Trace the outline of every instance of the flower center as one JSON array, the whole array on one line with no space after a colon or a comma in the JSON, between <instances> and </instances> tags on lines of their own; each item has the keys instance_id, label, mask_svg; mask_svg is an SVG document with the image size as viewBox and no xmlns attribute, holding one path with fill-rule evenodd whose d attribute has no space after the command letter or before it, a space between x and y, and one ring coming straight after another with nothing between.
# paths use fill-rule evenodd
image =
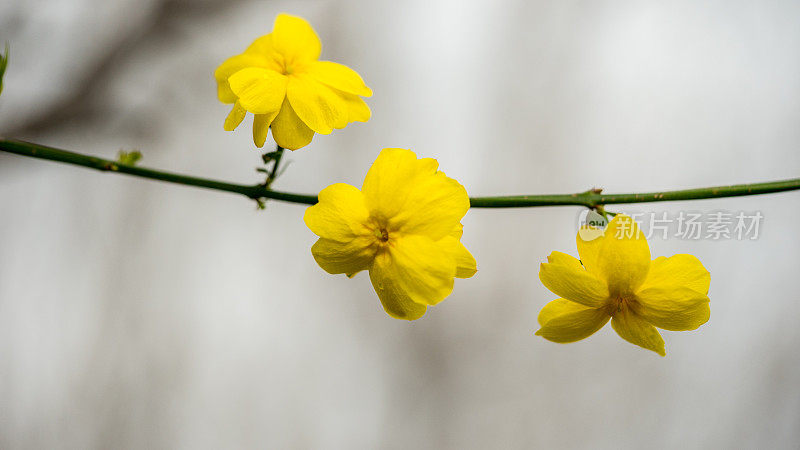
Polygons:
<instances>
[{"instance_id":1,"label":"flower center","mask_svg":"<svg viewBox=\"0 0 800 450\"><path fill-rule=\"evenodd\" d=\"M609 306L609 314L613 316L615 314L625 308L630 308L635 302L635 298L631 296L622 295L618 295L612 299Z\"/></svg>"},{"instance_id":2,"label":"flower center","mask_svg":"<svg viewBox=\"0 0 800 450\"><path fill-rule=\"evenodd\" d=\"M374 230L374 234L378 239L381 243L385 243L389 241L389 235L388 231L384 228L377 228Z\"/></svg>"},{"instance_id":3,"label":"flower center","mask_svg":"<svg viewBox=\"0 0 800 450\"><path fill-rule=\"evenodd\" d=\"M286 76L290 76L296 74L304 72L305 65L303 62L293 58L288 58L281 54L276 52L272 53L272 61L271 68L276 71Z\"/></svg>"}]
</instances>

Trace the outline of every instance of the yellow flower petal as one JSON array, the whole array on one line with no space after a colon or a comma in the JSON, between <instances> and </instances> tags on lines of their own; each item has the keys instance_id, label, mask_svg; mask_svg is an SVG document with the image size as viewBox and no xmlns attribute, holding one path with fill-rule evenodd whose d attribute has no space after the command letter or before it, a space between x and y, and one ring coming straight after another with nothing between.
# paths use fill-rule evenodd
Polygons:
<instances>
[{"instance_id":1,"label":"yellow flower petal","mask_svg":"<svg viewBox=\"0 0 800 450\"><path fill-rule=\"evenodd\" d=\"M578 341L592 335L606 324L610 317L603 309L584 308L579 305L566 303L558 299L545 306L540 314L539 321L544 322L541 327L535 334L553 342L562 343L568 343Z\"/></svg>"},{"instance_id":2,"label":"yellow flower petal","mask_svg":"<svg viewBox=\"0 0 800 450\"><path fill-rule=\"evenodd\" d=\"M399 212L405 205L409 193L413 188L415 179L422 174L431 175L436 172L438 165L437 161L427 158L418 160L413 152L405 149L385 148L380 153L366 175L362 188L368 207L374 216L380 220L387 220Z\"/></svg>"},{"instance_id":3,"label":"yellow flower petal","mask_svg":"<svg viewBox=\"0 0 800 450\"><path fill-rule=\"evenodd\" d=\"M239 102L236 102L233 107L231 111L227 117L224 123L224 131L233 131L242 122L246 115L246 110L241 106Z\"/></svg>"},{"instance_id":4,"label":"yellow flower petal","mask_svg":"<svg viewBox=\"0 0 800 450\"><path fill-rule=\"evenodd\" d=\"M584 269L578 260L568 255L554 251L548 259L551 263L541 263L539 277L544 286L557 295L564 298L589 307L598 307L604 305L609 298L609 291L607 285L595 276Z\"/></svg>"},{"instance_id":5,"label":"yellow flower petal","mask_svg":"<svg viewBox=\"0 0 800 450\"><path fill-rule=\"evenodd\" d=\"M371 117L371 111L367 104L361 97L331 88L332 91L343 100L346 108L347 123L358 121L359 122L367 122Z\"/></svg>"},{"instance_id":6,"label":"yellow flower petal","mask_svg":"<svg viewBox=\"0 0 800 450\"><path fill-rule=\"evenodd\" d=\"M707 322L710 316L709 300L707 296L687 287L651 287L640 291L635 295L638 302L636 311L639 315L650 323L660 328L673 331L682 331L693 330Z\"/></svg>"},{"instance_id":7,"label":"yellow flower petal","mask_svg":"<svg viewBox=\"0 0 800 450\"><path fill-rule=\"evenodd\" d=\"M319 193L319 203L306 209L304 220L307 226L316 234L321 237L312 248L312 254L319 265L329 273L344 273L350 275L369 268L377 250L377 241L365 224L369 218L361 192L355 187L341 183L329 186Z\"/></svg>"},{"instance_id":8,"label":"yellow flower petal","mask_svg":"<svg viewBox=\"0 0 800 450\"><path fill-rule=\"evenodd\" d=\"M538 323L542 326L550 320L556 317L570 313L592 309L580 304L561 298L559 298L548 303L542 308L537 318Z\"/></svg>"},{"instance_id":9,"label":"yellow flower petal","mask_svg":"<svg viewBox=\"0 0 800 450\"><path fill-rule=\"evenodd\" d=\"M343 128L347 123L347 106L343 99L337 95L328 87L315 81L307 76L298 75L290 77L286 93L288 100L298 116L306 125L317 133L328 134L335 128Z\"/></svg>"},{"instance_id":10,"label":"yellow flower petal","mask_svg":"<svg viewBox=\"0 0 800 450\"><path fill-rule=\"evenodd\" d=\"M707 294L710 286L710 274L695 256L687 254L679 254L668 258L664 257L659 257L651 262L650 270L646 279L640 289L646 289L652 287L686 287L694 290L702 294Z\"/></svg>"},{"instance_id":11,"label":"yellow flower petal","mask_svg":"<svg viewBox=\"0 0 800 450\"><path fill-rule=\"evenodd\" d=\"M272 36L272 45L274 49L282 54L289 60L317 60L321 52L321 43L317 35L309 23L302 18L285 14L279 14L276 18L273 29Z\"/></svg>"},{"instance_id":12,"label":"yellow flower petal","mask_svg":"<svg viewBox=\"0 0 800 450\"><path fill-rule=\"evenodd\" d=\"M218 87L218 97L221 102L226 103L234 103L238 98L231 89L228 80L232 75L241 70L250 67L268 67L269 61L261 56L255 55L236 55L226 60L216 69L214 74Z\"/></svg>"},{"instance_id":13,"label":"yellow flower petal","mask_svg":"<svg viewBox=\"0 0 800 450\"><path fill-rule=\"evenodd\" d=\"M270 114L279 110L286 96L287 77L272 70L267 69L250 67L241 70L232 75L229 79L231 89L239 99L239 103L248 111L257 114Z\"/></svg>"},{"instance_id":14,"label":"yellow flower petal","mask_svg":"<svg viewBox=\"0 0 800 450\"><path fill-rule=\"evenodd\" d=\"M612 321L612 326L619 336L629 342L655 352L664 357L665 353L664 341L656 328L628 308L622 308L614 314Z\"/></svg>"},{"instance_id":15,"label":"yellow flower petal","mask_svg":"<svg viewBox=\"0 0 800 450\"><path fill-rule=\"evenodd\" d=\"M437 242L445 251L449 252L455 261L456 265L456 272L455 276L458 278L471 278L477 271L477 265L475 259L462 243L458 239L451 236L446 236Z\"/></svg>"},{"instance_id":16,"label":"yellow flower petal","mask_svg":"<svg viewBox=\"0 0 800 450\"><path fill-rule=\"evenodd\" d=\"M585 270L584 266L581 263L581 261L571 255L558 251L554 251L547 257L548 263L562 265L571 268L575 270Z\"/></svg>"},{"instance_id":17,"label":"yellow flower petal","mask_svg":"<svg viewBox=\"0 0 800 450\"><path fill-rule=\"evenodd\" d=\"M618 214L609 223L602 237L589 241L584 241L578 234L577 241L579 253L583 264L590 273L607 282L609 290L613 295L620 294L632 294L643 283L648 273L650 265L650 252L648 243L635 221L623 214Z\"/></svg>"},{"instance_id":18,"label":"yellow flower petal","mask_svg":"<svg viewBox=\"0 0 800 450\"><path fill-rule=\"evenodd\" d=\"M435 240L449 233L453 225L461 220L469 209L470 204L468 195L464 187L454 179L448 177L442 172L438 172L430 176L421 176L417 178L409 193L404 210L389 220L390 227L400 229L405 233L423 234Z\"/></svg>"},{"instance_id":19,"label":"yellow flower petal","mask_svg":"<svg viewBox=\"0 0 800 450\"><path fill-rule=\"evenodd\" d=\"M371 236L370 230L365 227L369 217L361 191L350 185L342 183L336 183L322 190L318 196L319 202L305 210L304 221L311 231L321 237L340 242L347 243L360 236Z\"/></svg>"},{"instance_id":20,"label":"yellow flower petal","mask_svg":"<svg viewBox=\"0 0 800 450\"><path fill-rule=\"evenodd\" d=\"M384 149L380 154L367 174L362 188L368 208L377 219L388 223L389 229L400 230L405 234L422 234L436 241L448 234L456 227L469 208L469 200L466 190L456 181L436 171L438 164L434 159L424 158L418 160L412 151L401 149Z\"/></svg>"},{"instance_id":21,"label":"yellow flower petal","mask_svg":"<svg viewBox=\"0 0 800 450\"><path fill-rule=\"evenodd\" d=\"M267 67L280 72L280 67L275 60L277 56L277 53L273 44L273 39L272 32L257 39L249 46L247 48L243 54L262 58L270 63Z\"/></svg>"},{"instance_id":22,"label":"yellow flower petal","mask_svg":"<svg viewBox=\"0 0 800 450\"><path fill-rule=\"evenodd\" d=\"M348 117L348 121L352 122L356 121L361 122L367 122L371 117L371 110L364 100L357 96L348 94L340 95L345 101L347 107Z\"/></svg>"},{"instance_id":23,"label":"yellow flower petal","mask_svg":"<svg viewBox=\"0 0 800 450\"><path fill-rule=\"evenodd\" d=\"M264 145L271 122L275 119L279 111L276 111L271 114L256 114L254 118L253 127L253 137L255 145L260 148Z\"/></svg>"},{"instance_id":24,"label":"yellow flower petal","mask_svg":"<svg viewBox=\"0 0 800 450\"><path fill-rule=\"evenodd\" d=\"M375 256L376 250L375 240L365 236L362 236L345 243L328 239L321 238L313 245L311 250L315 260L324 271L333 274L348 274L349 277L360 271L369 269Z\"/></svg>"},{"instance_id":25,"label":"yellow flower petal","mask_svg":"<svg viewBox=\"0 0 800 450\"><path fill-rule=\"evenodd\" d=\"M384 273L392 277L392 281L396 287L404 291L408 298L417 303L429 305L435 305L443 300L452 292L456 270L456 264L451 254L430 239L423 236L412 235L392 239L387 252L389 261L385 268Z\"/></svg>"},{"instance_id":26,"label":"yellow flower petal","mask_svg":"<svg viewBox=\"0 0 800 450\"><path fill-rule=\"evenodd\" d=\"M576 237L576 242L579 255L579 261L586 270L600 277L601 274L598 267L598 261L600 252L603 242L603 236L589 240L584 240L581 233L579 232ZM587 229L595 230L595 228L587 226Z\"/></svg>"},{"instance_id":27,"label":"yellow flower petal","mask_svg":"<svg viewBox=\"0 0 800 450\"><path fill-rule=\"evenodd\" d=\"M380 255L374 260L373 265L369 272L371 282L387 314L396 319L415 320L421 317L425 314L427 307L411 300L408 294L401 288L397 284L397 275L392 261L388 254L385 253Z\"/></svg>"},{"instance_id":28,"label":"yellow flower petal","mask_svg":"<svg viewBox=\"0 0 800 450\"><path fill-rule=\"evenodd\" d=\"M297 115L287 100L285 100L278 114L271 125L273 137L278 145L289 150L295 150L303 147L309 144L312 140L314 133Z\"/></svg>"},{"instance_id":29,"label":"yellow flower petal","mask_svg":"<svg viewBox=\"0 0 800 450\"><path fill-rule=\"evenodd\" d=\"M454 229L448 235L460 241L463 235L463 225L459 222Z\"/></svg>"},{"instance_id":30,"label":"yellow flower petal","mask_svg":"<svg viewBox=\"0 0 800 450\"><path fill-rule=\"evenodd\" d=\"M371 89L367 87L360 75L349 67L338 63L327 61L318 61L309 65L306 72L317 81L344 92L365 97L369 97L373 94Z\"/></svg>"}]
</instances>

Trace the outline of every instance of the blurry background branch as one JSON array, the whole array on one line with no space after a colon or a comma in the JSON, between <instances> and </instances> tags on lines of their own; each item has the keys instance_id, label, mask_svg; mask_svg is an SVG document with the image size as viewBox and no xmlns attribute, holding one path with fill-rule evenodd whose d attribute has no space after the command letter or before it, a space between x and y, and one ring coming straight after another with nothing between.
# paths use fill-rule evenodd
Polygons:
<instances>
[{"instance_id":1,"label":"blurry background branch","mask_svg":"<svg viewBox=\"0 0 800 450\"><path fill-rule=\"evenodd\" d=\"M89 2L82 6L85 10L73 6L70 15L91 14L86 18L75 17L62 20L75 20L79 26L90 28L98 26L93 20L118 20L121 14L127 19L115 27L104 28L109 35L107 39L102 39L103 45L91 45L83 41L85 48L64 38L64 48L50 49L54 52L84 52L79 64L66 62L68 69L73 72L59 80L51 80L51 83L66 84L70 89L60 89L58 95L46 96L44 92L36 100L44 104L27 106L24 112L18 113L19 120L4 121L3 132L18 136L32 136L55 128L89 120L102 122L107 115L108 99L102 99L110 85L119 75L119 69L137 58L137 53L163 42L180 40L185 34L183 27L186 21L203 19L237 6L244 0L227 2L179 0L148 0L141 2L129 2L136 8L125 11L123 7L128 4L127 0L98 7ZM63 68L58 66L59 60L51 57L49 61L34 61L41 72ZM35 53L21 43L15 65L22 63L22 70L26 70L25 57ZM19 25L13 21L7 21L3 31L16 30ZM25 28L18 30L21 38L34 31ZM52 30L57 33L63 30Z\"/></svg>"}]
</instances>

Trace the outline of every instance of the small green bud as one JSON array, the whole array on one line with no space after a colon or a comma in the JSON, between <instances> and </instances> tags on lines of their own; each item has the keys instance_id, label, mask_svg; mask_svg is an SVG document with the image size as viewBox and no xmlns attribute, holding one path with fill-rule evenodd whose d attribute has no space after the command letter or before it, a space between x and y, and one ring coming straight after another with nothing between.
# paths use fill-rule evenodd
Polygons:
<instances>
[{"instance_id":1,"label":"small green bud","mask_svg":"<svg viewBox=\"0 0 800 450\"><path fill-rule=\"evenodd\" d=\"M135 150L128 152L121 150L118 153L117 160L120 164L124 165L133 166L142 158L142 154L137 150Z\"/></svg>"}]
</instances>

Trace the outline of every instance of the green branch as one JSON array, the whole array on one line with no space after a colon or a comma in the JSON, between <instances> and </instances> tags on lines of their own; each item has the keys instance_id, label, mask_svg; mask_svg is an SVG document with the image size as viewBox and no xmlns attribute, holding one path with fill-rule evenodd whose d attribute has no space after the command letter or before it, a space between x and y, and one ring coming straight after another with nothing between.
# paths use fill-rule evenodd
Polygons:
<instances>
[{"instance_id":1,"label":"green branch","mask_svg":"<svg viewBox=\"0 0 800 450\"><path fill-rule=\"evenodd\" d=\"M267 189L262 185L243 185L173 173L130 165L126 165L119 162L81 154L31 143L9 140L0 140L0 151L81 166L103 171L122 173L145 178L159 180L179 184L204 188L240 194L255 200L262 199L271 199L312 205L318 202L316 195L307 195L288 193Z\"/></svg>"},{"instance_id":2,"label":"green branch","mask_svg":"<svg viewBox=\"0 0 800 450\"><path fill-rule=\"evenodd\" d=\"M500 208L581 205L592 209L604 205L707 199L765 194L795 190L800 190L800 178L763 183L732 185L659 192L620 194L604 194L597 188L582 193L551 195L524 195L470 198L472 208ZM118 162L31 143L0 139L0 151L81 166L103 171L122 173L145 178L239 194L255 200L270 199L310 205L317 203L317 196L276 191L260 185L243 185L184 175L139 167Z\"/></svg>"}]
</instances>

